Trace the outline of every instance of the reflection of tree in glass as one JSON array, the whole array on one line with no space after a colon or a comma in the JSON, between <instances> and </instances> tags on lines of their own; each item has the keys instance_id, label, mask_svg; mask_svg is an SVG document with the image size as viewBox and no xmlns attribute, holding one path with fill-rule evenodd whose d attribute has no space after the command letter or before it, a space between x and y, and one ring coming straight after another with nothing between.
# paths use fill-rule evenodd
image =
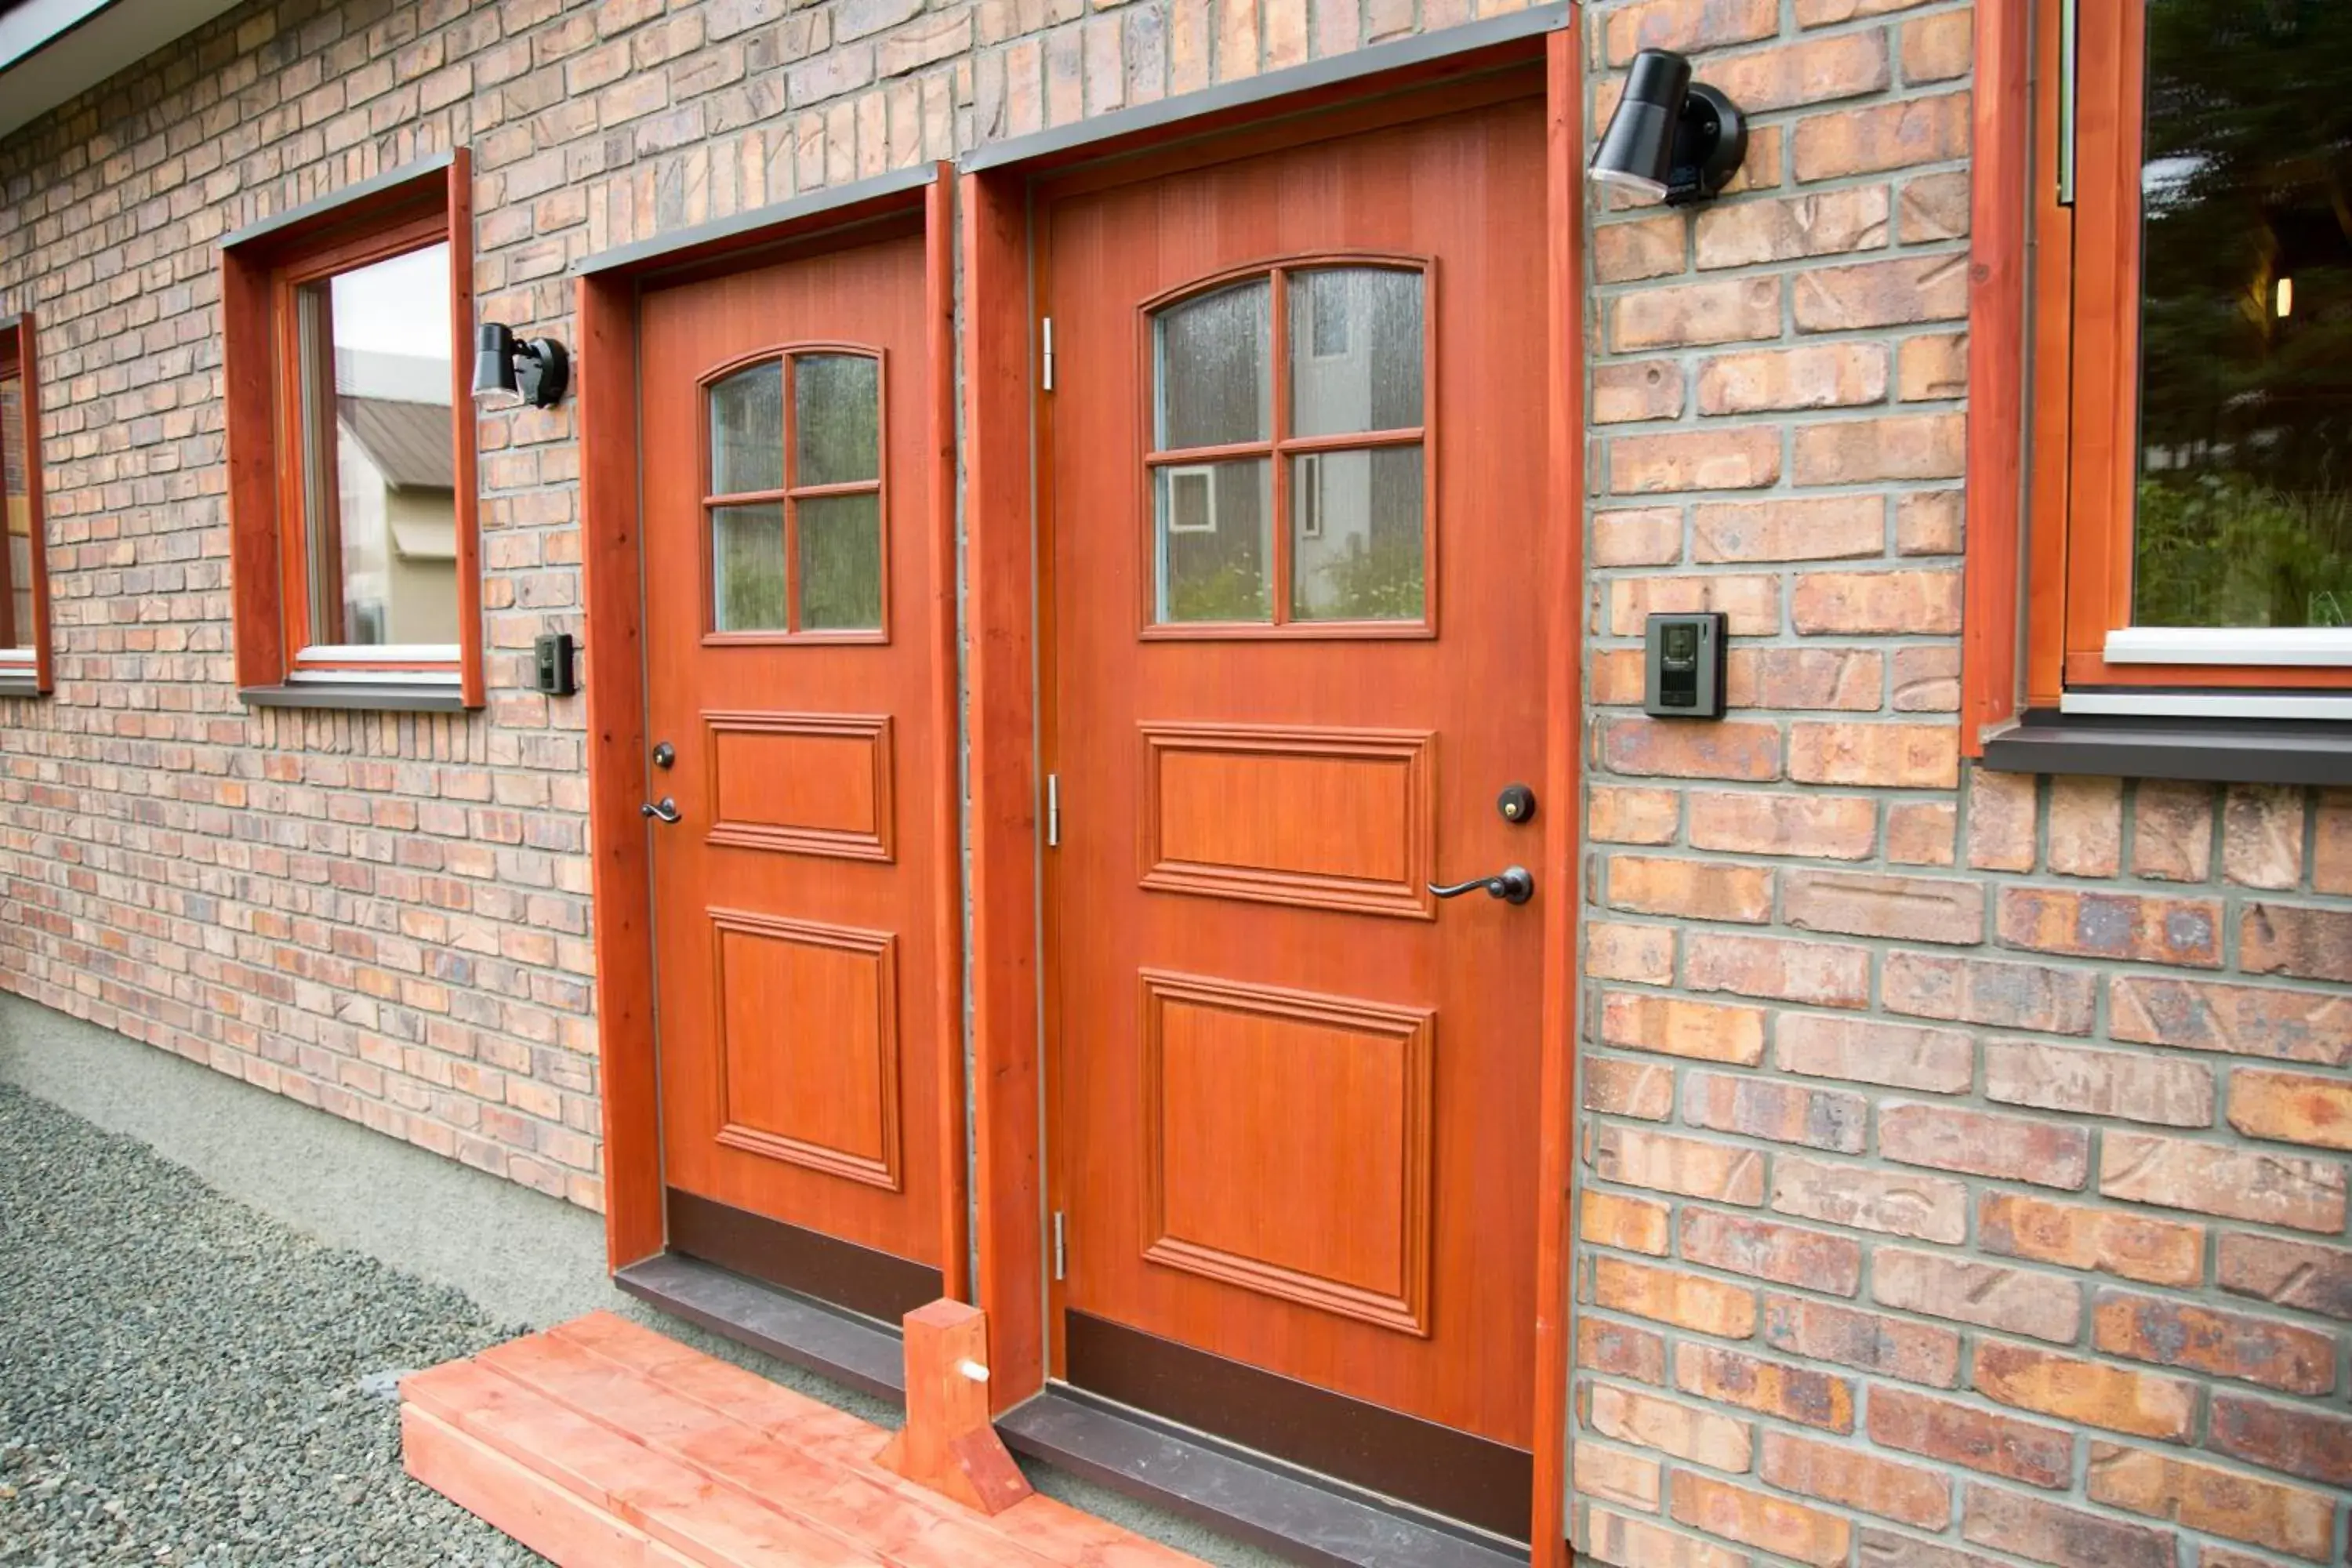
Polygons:
<instances>
[{"instance_id":1,"label":"reflection of tree in glass","mask_svg":"<svg viewBox=\"0 0 2352 1568\"><path fill-rule=\"evenodd\" d=\"M798 451L793 481L797 487L872 480L879 474L878 361L861 355L806 354L794 362L795 416Z\"/></svg>"},{"instance_id":2,"label":"reflection of tree in glass","mask_svg":"<svg viewBox=\"0 0 2352 1568\"><path fill-rule=\"evenodd\" d=\"M804 630L878 629L881 625L881 542L878 495L872 492L829 498L813 498L798 502L801 611L800 626Z\"/></svg>"},{"instance_id":3,"label":"reflection of tree in glass","mask_svg":"<svg viewBox=\"0 0 2352 1568\"><path fill-rule=\"evenodd\" d=\"M1406 538L1375 533L1369 546L1360 539L1351 540L1345 553L1318 568L1333 591L1333 602L1319 618L1340 620L1417 620L1423 617L1424 596L1423 550L1419 536Z\"/></svg>"},{"instance_id":4,"label":"reflection of tree in glass","mask_svg":"<svg viewBox=\"0 0 2352 1568\"><path fill-rule=\"evenodd\" d=\"M2145 158L2141 432L2134 619L2142 625L2293 626L2339 624L2352 594L2352 5L2337 0L2150 0Z\"/></svg>"}]
</instances>

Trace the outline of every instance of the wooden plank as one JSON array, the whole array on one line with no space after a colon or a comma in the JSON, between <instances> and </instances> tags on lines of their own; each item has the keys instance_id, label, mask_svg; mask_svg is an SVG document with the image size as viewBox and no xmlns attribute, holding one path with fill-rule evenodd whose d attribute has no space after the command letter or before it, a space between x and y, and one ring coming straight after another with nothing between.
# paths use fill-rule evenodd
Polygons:
<instances>
[{"instance_id":1,"label":"wooden plank","mask_svg":"<svg viewBox=\"0 0 2352 1568\"><path fill-rule=\"evenodd\" d=\"M225 248L220 264L224 415L226 453L233 648L236 678L241 688L281 683L288 668L282 615L277 490L274 334L268 268L253 258Z\"/></svg>"},{"instance_id":2,"label":"wooden plank","mask_svg":"<svg viewBox=\"0 0 2352 1568\"><path fill-rule=\"evenodd\" d=\"M907 1420L877 1458L878 1466L984 1514L998 1514L1033 1495L1028 1483L991 1426L986 1388L987 1334L985 1315L966 1303L943 1299L905 1315Z\"/></svg>"},{"instance_id":3,"label":"wooden plank","mask_svg":"<svg viewBox=\"0 0 2352 1568\"><path fill-rule=\"evenodd\" d=\"M486 627L483 622L478 518L478 421L472 394L474 304L473 292L474 238L470 152L463 145L455 149L447 173L446 208L450 259L449 269L454 439L453 443L460 694L467 708L478 709L486 704Z\"/></svg>"},{"instance_id":4,"label":"wooden plank","mask_svg":"<svg viewBox=\"0 0 2352 1568\"><path fill-rule=\"evenodd\" d=\"M579 279L577 371L582 461L582 561L587 668L585 680L595 976L608 1267L615 1270L660 1252L666 1240L653 1009L650 851L638 807L646 754L639 595L635 290L627 280L599 277Z\"/></svg>"},{"instance_id":5,"label":"wooden plank","mask_svg":"<svg viewBox=\"0 0 2352 1568\"><path fill-rule=\"evenodd\" d=\"M653 1546L645 1533L458 1429L420 1405L409 1404L402 1410L402 1455L406 1474L556 1563L634 1568L652 1562ZM664 1552L669 1562L680 1560Z\"/></svg>"},{"instance_id":6,"label":"wooden plank","mask_svg":"<svg viewBox=\"0 0 2352 1568\"><path fill-rule=\"evenodd\" d=\"M2026 0L1979 0L1974 23L1977 73L1974 103L1967 474L1961 745L1966 756L1981 756L1984 730L2012 718L2016 707L2024 461L2028 188L2032 163L2029 110L2028 19Z\"/></svg>"}]
</instances>

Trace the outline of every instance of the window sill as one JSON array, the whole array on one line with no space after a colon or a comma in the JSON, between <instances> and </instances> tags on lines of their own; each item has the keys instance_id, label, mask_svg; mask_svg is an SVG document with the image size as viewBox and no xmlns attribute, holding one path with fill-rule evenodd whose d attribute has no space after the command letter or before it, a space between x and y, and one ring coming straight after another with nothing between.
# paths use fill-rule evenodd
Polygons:
<instances>
[{"instance_id":1,"label":"window sill","mask_svg":"<svg viewBox=\"0 0 2352 1568\"><path fill-rule=\"evenodd\" d=\"M37 682L37 675L29 666L24 667L0 667L0 697L20 697L36 698L43 695Z\"/></svg>"},{"instance_id":2,"label":"window sill","mask_svg":"<svg viewBox=\"0 0 2352 1568\"><path fill-rule=\"evenodd\" d=\"M356 681L345 683L310 682L242 688L238 695L250 707L349 710L421 712L462 712L467 710L462 692L455 686L395 685Z\"/></svg>"},{"instance_id":3,"label":"window sill","mask_svg":"<svg viewBox=\"0 0 2352 1568\"><path fill-rule=\"evenodd\" d=\"M2034 709L2020 723L1985 741L1982 766L1995 772L2147 778L2198 782L2320 785L2352 784L2352 723L2241 720L2071 715Z\"/></svg>"}]
</instances>

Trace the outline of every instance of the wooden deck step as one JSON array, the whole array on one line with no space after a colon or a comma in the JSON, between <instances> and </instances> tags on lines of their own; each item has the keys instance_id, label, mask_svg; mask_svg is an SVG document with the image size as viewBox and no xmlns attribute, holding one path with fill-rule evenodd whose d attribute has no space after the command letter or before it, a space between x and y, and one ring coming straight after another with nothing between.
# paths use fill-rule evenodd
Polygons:
<instances>
[{"instance_id":1,"label":"wooden deck step","mask_svg":"<svg viewBox=\"0 0 2352 1568\"><path fill-rule=\"evenodd\" d=\"M410 1474L565 1568L743 1568L787 1564L805 1568L1171 1568L1194 1560L1039 1495L990 1518L906 1481L873 1462L889 1435L880 1427L602 1311L409 1377L402 1383L404 1460Z\"/></svg>"}]
</instances>

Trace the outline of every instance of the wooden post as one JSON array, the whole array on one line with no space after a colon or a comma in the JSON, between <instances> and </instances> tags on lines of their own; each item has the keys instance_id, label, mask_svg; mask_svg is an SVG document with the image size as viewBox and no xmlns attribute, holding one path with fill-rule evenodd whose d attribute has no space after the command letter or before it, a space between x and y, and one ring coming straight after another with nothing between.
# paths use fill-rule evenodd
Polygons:
<instances>
[{"instance_id":1,"label":"wooden post","mask_svg":"<svg viewBox=\"0 0 2352 1568\"><path fill-rule=\"evenodd\" d=\"M992 1427L988 1402L987 1319L980 1309L945 1298L907 1314L903 1321L906 1363L906 1423L879 1453L877 1462L907 1479L985 1513L995 1514L1030 1496L1032 1489Z\"/></svg>"}]
</instances>

